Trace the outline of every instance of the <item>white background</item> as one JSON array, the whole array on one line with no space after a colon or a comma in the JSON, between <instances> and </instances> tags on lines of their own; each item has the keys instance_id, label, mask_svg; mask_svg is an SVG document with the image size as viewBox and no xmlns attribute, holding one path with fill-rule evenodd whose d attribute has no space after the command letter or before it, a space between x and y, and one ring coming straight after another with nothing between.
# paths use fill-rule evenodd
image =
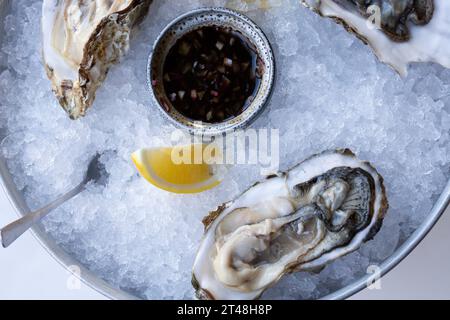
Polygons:
<instances>
[{"instance_id":1,"label":"white background","mask_svg":"<svg viewBox=\"0 0 450 320\"><path fill-rule=\"evenodd\" d=\"M351 298L354 299L450 299L450 209L447 209L440 221L422 243L396 268L381 279L381 290L365 290ZM73 290L68 289L69 273L45 251L29 232L28 232L7 249L0 248L0 299L105 299L103 296L83 283L79 289ZM2 190L0 188L0 225L3 226L17 217L13 211Z\"/></svg>"}]
</instances>

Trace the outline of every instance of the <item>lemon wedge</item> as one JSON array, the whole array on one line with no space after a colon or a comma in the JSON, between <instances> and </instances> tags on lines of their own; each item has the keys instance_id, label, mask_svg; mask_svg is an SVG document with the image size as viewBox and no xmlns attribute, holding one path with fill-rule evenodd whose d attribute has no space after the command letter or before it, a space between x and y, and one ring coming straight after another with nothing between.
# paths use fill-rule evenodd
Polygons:
<instances>
[{"instance_id":1,"label":"lemon wedge","mask_svg":"<svg viewBox=\"0 0 450 320\"><path fill-rule=\"evenodd\" d=\"M159 188L170 192L183 194L203 192L217 186L220 182L220 171L215 163L220 159L221 155L217 148L212 148L205 144L193 144L184 146L155 148L146 148L138 150L131 155L132 160L141 176L155 186Z\"/></svg>"}]
</instances>

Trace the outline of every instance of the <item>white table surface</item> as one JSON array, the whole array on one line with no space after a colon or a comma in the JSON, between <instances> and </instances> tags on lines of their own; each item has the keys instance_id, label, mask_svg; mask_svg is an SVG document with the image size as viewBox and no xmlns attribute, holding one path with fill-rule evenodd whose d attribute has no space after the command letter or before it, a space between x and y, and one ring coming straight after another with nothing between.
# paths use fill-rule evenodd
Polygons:
<instances>
[{"instance_id":1,"label":"white table surface","mask_svg":"<svg viewBox=\"0 0 450 320\"><path fill-rule=\"evenodd\" d=\"M86 285L82 283L78 286L70 277L69 273L44 250L31 234L28 232L7 249L0 248L0 299L106 299L102 295ZM432 231L413 253L406 258L400 265L381 279L381 290L366 289L356 295L351 299L450 299L450 252L448 248L450 241L450 209L447 209L442 218ZM4 225L17 217L16 216L3 192L0 188L0 225Z\"/></svg>"}]
</instances>

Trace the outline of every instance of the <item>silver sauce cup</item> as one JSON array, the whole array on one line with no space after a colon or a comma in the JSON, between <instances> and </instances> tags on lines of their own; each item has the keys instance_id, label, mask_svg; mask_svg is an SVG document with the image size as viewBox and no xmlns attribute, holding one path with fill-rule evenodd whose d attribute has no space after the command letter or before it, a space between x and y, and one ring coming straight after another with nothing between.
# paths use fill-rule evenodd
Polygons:
<instances>
[{"instance_id":1,"label":"silver sauce cup","mask_svg":"<svg viewBox=\"0 0 450 320\"><path fill-rule=\"evenodd\" d=\"M180 128L188 130L192 134L210 135L211 136L233 131L237 129L242 129L249 125L262 111L267 104L270 98L275 79L275 61L273 51L269 42L263 31L252 21L244 15L235 11L224 8L213 7L193 10L175 19L163 30L154 43L153 50L148 60L147 73L148 86L151 92L155 104L164 116ZM240 34L255 50L261 66L261 78L252 100L241 114L219 123L210 123L193 120L183 115L173 106L164 89L163 70L166 57L179 38L192 31L207 26L227 27Z\"/></svg>"}]
</instances>

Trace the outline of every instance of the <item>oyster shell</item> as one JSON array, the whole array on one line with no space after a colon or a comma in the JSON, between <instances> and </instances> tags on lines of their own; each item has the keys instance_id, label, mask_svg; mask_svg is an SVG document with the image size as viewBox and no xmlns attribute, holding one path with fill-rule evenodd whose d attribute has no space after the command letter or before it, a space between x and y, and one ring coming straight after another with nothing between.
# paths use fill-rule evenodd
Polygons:
<instances>
[{"instance_id":1,"label":"oyster shell","mask_svg":"<svg viewBox=\"0 0 450 320\"><path fill-rule=\"evenodd\" d=\"M89 1L77 0L44 0L43 5L42 25L43 33L43 55L47 74L52 83L53 90L60 104L73 120L85 115L86 110L91 106L95 98L96 91L102 84L111 65L118 63L120 59L128 50L131 27L147 13L151 0L93 0Z\"/></svg>"},{"instance_id":2,"label":"oyster shell","mask_svg":"<svg viewBox=\"0 0 450 320\"><path fill-rule=\"evenodd\" d=\"M379 229L388 206L382 178L369 163L358 160L352 152L346 149L326 152L313 156L287 172L268 178L264 181L256 184L236 199L221 206L204 219L205 233L195 260L193 270L193 283L198 299L256 299L269 287L279 280L286 273L319 269L331 261L359 248L362 243L372 238Z\"/></svg>"},{"instance_id":3,"label":"oyster shell","mask_svg":"<svg viewBox=\"0 0 450 320\"><path fill-rule=\"evenodd\" d=\"M355 35L371 47L380 61L389 65L401 75L406 77L408 70L408 65L413 62L432 62L440 64L446 68L450 68L450 15L450 1L446 0L301 0L304 5L324 17L328 17L343 25L347 30ZM372 24L378 20L379 29Z\"/></svg>"}]
</instances>

